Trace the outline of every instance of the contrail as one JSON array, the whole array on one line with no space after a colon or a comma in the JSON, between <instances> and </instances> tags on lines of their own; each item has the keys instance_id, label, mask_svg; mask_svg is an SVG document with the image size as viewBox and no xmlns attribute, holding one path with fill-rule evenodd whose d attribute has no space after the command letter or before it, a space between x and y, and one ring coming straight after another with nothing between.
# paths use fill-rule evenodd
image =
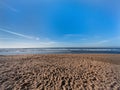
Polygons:
<instances>
[{"instance_id":1,"label":"contrail","mask_svg":"<svg viewBox=\"0 0 120 90\"><path fill-rule=\"evenodd\" d=\"M1 3L2 5L14 12L18 12L18 10L12 7L6 3L2 2Z\"/></svg>"},{"instance_id":2,"label":"contrail","mask_svg":"<svg viewBox=\"0 0 120 90\"><path fill-rule=\"evenodd\" d=\"M6 4L7 8L8 8L12 11L14 12L18 12L18 10L14 8L7 5Z\"/></svg>"},{"instance_id":3,"label":"contrail","mask_svg":"<svg viewBox=\"0 0 120 90\"><path fill-rule=\"evenodd\" d=\"M34 37L22 34L8 30L1 28L0 27L0 31L1 31L11 34L21 37L29 39L33 39L38 40L40 39L38 37Z\"/></svg>"}]
</instances>

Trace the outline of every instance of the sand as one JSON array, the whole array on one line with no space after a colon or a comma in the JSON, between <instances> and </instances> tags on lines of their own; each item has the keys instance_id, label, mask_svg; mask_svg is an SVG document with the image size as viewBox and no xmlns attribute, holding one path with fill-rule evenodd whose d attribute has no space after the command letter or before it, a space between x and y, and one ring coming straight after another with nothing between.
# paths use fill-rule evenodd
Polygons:
<instances>
[{"instance_id":1,"label":"sand","mask_svg":"<svg viewBox=\"0 0 120 90\"><path fill-rule=\"evenodd\" d=\"M119 54L115 55L109 54L66 54L62 55L62 54L57 55L53 54L55 55L24 55L4 56L0 56L0 90L120 90L120 56Z\"/></svg>"}]
</instances>

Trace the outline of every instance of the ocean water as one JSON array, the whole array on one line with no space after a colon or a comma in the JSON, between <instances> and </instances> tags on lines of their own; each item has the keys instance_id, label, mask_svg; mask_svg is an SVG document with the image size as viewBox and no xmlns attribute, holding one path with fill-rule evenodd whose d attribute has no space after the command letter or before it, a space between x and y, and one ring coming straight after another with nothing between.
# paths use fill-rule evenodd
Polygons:
<instances>
[{"instance_id":1,"label":"ocean water","mask_svg":"<svg viewBox=\"0 0 120 90\"><path fill-rule=\"evenodd\" d=\"M88 53L92 53L107 54L120 54L120 48L74 48L76 47L69 48L71 47L67 48L65 47L63 48L1 48L0 51L0 55L11 55L26 54L75 54Z\"/></svg>"}]
</instances>

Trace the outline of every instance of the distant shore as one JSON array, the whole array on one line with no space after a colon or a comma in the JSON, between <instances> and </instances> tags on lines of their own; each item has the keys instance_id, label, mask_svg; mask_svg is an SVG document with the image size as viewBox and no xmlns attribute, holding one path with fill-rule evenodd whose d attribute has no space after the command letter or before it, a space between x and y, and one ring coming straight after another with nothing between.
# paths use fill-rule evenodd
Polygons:
<instances>
[{"instance_id":1,"label":"distant shore","mask_svg":"<svg viewBox=\"0 0 120 90\"><path fill-rule=\"evenodd\" d=\"M120 90L120 54L39 54L31 55L33 54L29 55L0 55L0 90Z\"/></svg>"}]
</instances>

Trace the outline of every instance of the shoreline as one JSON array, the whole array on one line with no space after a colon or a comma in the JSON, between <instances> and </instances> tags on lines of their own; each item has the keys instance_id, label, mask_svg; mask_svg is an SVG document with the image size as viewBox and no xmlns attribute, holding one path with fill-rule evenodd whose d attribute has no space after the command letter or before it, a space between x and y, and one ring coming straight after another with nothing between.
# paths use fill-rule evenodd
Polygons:
<instances>
[{"instance_id":1,"label":"shoreline","mask_svg":"<svg viewBox=\"0 0 120 90\"><path fill-rule=\"evenodd\" d=\"M94 54L88 53L90 54L81 53L83 54L25 54L11 55L0 55L0 59L2 57L7 57L5 58L10 57L18 57L22 56L23 58L23 55L25 59L25 57L34 56L32 57L37 56L57 56L55 55L60 56L64 56L65 55L72 56L70 55L75 56L82 56L80 57L84 56L87 57L87 54L89 58L89 56L94 58L95 57L102 58L103 56L108 58L106 59L108 60L105 60L106 63L106 61L109 63L118 64L119 66L120 62L120 58L119 60L120 56L120 54ZM100 61L104 62L104 60L101 59ZM99 60L93 59L97 61Z\"/></svg>"}]
</instances>

